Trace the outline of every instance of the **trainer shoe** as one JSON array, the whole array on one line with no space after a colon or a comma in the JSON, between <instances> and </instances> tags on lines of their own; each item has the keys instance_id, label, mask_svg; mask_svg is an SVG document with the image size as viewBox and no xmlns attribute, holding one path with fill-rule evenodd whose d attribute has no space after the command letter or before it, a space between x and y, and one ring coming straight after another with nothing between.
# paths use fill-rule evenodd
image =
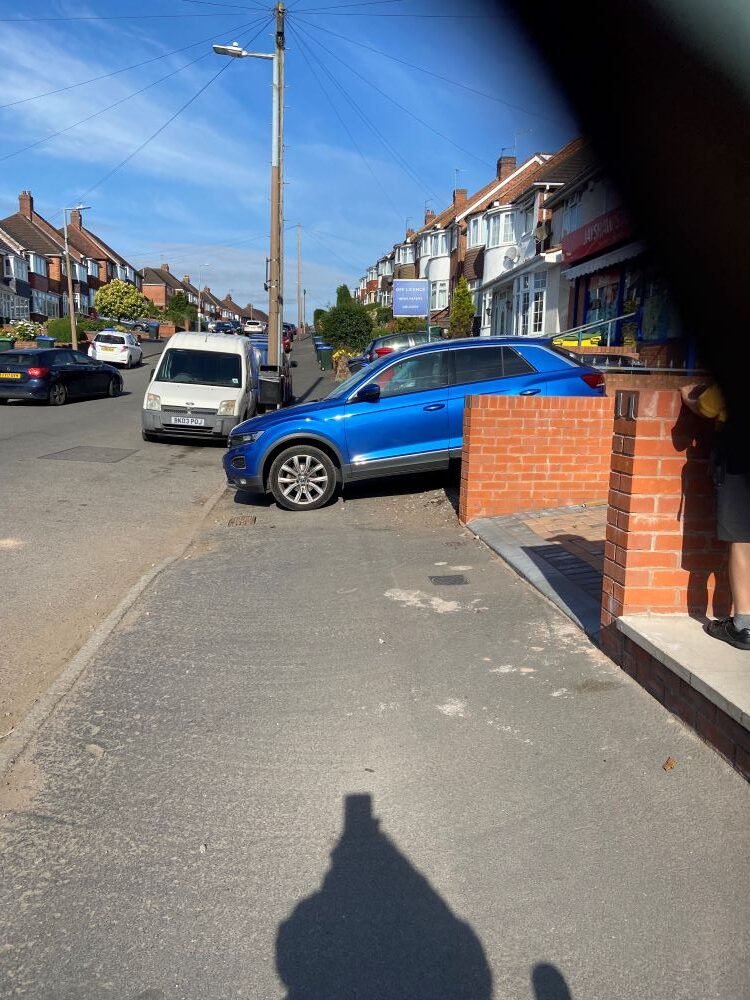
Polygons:
<instances>
[{"instance_id":1,"label":"trainer shoe","mask_svg":"<svg viewBox=\"0 0 750 1000\"><path fill-rule=\"evenodd\" d=\"M734 624L731 616L723 619L712 621L706 624L704 628L708 635L725 642L736 648L750 651L750 629L737 629Z\"/></svg>"}]
</instances>

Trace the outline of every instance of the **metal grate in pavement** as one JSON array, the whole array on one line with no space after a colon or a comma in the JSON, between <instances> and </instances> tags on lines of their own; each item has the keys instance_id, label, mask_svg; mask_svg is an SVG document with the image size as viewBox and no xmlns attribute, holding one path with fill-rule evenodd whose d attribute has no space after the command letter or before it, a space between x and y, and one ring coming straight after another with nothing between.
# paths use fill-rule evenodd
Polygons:
<instances>
[{"instance_id":1,"label":"metal grate in pavement","mask_svg":"<svg viewBox=\"0 0 750 1000\"><path fill-rule=\"evenodd\" d=\"M465 585L469 582L463 574L454 574L452 575L443 575L429 576L428 578L433 585L438 586L446 586Z\"/></svg>"},{"instance_id":2,"label":"metal grate in pavement","mask_svg":"<svg viewBox=\"0 0 750 1000\"><path fill-rule=\"evenodd\" d=\"M119 462L134 454L135 450L115 448L107 448L88 446L79 446L54 453L50 453L39 458L62 461L75 461L104 464L111 464Z\"/></svg>"},{"instance_id":3,"label":"metal grate in pavement","mask_svg":"<svg viewBox=\"0 0 750 1000\"><path fill-rule=\"evenodd\" d=\"M542 559L580 588L596 599L600 598L602 586L602 574L578 556L567 551L558 544L536 545L527 548L528 554Z\"/></svg>"},{"instance_id":4,"label":"metal grate in pavement","mask_svg":"<svg viewBox=\"0 0 750 1000\"><path fill-rule=\"evenodd\" d=\"M229 527L241 527L254 525L256 522L256 515L237 515L230 518L227 525Z\"/></svg>"}]
</instances>

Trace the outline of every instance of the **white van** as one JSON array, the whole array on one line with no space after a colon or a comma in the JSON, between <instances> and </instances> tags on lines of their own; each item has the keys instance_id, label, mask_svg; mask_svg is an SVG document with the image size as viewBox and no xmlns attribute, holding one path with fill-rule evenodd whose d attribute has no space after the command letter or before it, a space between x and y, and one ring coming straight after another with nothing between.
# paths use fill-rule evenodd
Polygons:
<instances>
[{"instance_id":1,"label":"white van","mask_svg":"<svg viewBox=\"0 0 750 1000\"><path fill-rule=\"evenodd\" d=\"M154 370L143 401L142 418L142 435L145 440L156 440L160 437L182 437L227 438L233 426L256 414L258 405L258 354L248 338L206 333L177 333L170 338Z\"/></svg>"}]
</instances>

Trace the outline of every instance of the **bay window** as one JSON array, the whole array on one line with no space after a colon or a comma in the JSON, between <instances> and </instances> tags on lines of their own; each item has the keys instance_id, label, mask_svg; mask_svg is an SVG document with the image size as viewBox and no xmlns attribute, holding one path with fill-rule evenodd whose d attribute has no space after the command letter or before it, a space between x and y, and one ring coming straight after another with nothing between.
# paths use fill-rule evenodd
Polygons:
<instances>
[{"instance_id":1,"label":"bay window","mask_svg":"<svg viewBox=\"0 0 750 1000\"><path fill-rule=\"evenodd\" d=\"M440 232L436 233L432 233L430 237L431 241L430 247L431 251L430 256L433 257L447 255L448 251L447 234L444 232Z\"/></svg>"},{"instance_id":2,"label":"bay window","mask_svg":"<svg viewBox=\"0 0 750 1000\"><path fill-rule=\"evenodd\" d=\"M468 281L467 282L468 287L471 292L474 303L474 307L475 315L479 315L480 310L479 307L479 291L480 281L476 279Z\"/></svg>"},{"instance_id":3,"label":"bay window","mask_svg":"<svg viewBox=\"0 0 750 1000\"><path fill-rule=\"evenodd\" d=\"M486 222L484 217L476 216L468 221L467 236L467 247L474 247L483 245L486 241Z\"/></svg>"},{"instance_id":4,"label":"bay window","mask_svg":"<svg viewBox=\"0 0 750 1000\"><path fill-rule=\"evenodd\" d=\"M490 216L489 222L488 243L489 247L494 247L511 244L515 242L514 217L512 212L507 212Z\"/></svg>"},{"instance_id":5,"label":"bay window","mask_svg":"<svg viewBox=\"0 0 750 1000\"><path fill-rule=\"evenodd\" d=\"M580 228L581 226L581 210L582 194L579 190L566 200L563 209L562 234L566 235Z\"/></svg>"},{"instance_id":6,"label":"bay window","mask_svg":"<svg viewBox=\"0 0 750 1000\"><path fill-rule=\"evenodd\" d=\"M50 293L40 291L36 289L32 289L32 303L31 308L34 313L44 315L50 318L57 318L60 314L60 301L59 297Z\"/></svg>"},{"instance_id":7,"label":"bay window","mask_svg":"<svg viewBox=\"0 0 750 1000\"><path fill-rule=\"evenodd\" d=\"M29 268L33 273L44 276L48 276L48 266L46 258L41 255L33 253L29 253Z\"/></svg>"},{"instance_id":8,"label":"bay window","mask_svg":"<svg viewBox=\"0 0 750 1000\"><path fill-rule=\"evenodd\" d=\"M445 280L431 282L430 287L430 307L431 311L437 311L445 309L448 303L448 282Z\"/></svg>"}]
</instances>

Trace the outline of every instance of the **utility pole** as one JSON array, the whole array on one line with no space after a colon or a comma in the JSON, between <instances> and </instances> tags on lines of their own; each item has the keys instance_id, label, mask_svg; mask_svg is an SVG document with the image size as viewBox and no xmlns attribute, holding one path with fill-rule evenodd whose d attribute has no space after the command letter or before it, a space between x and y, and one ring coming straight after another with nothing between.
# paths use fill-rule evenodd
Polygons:
<instances>
[{"instance_id":1,"label":"utility pole","mask_svg":"<svg viewBox=\"0 0 750 1000\"><path fill-rule=\"evenodd\" d=\"M74 210L82 211L89 208L90 206L77 205L75 209L64 208L64 251L66 263L68 292L68 307L70 320L71 334L71 346L73 350L77 350L78 346L75 307L75 301L73 287L72 267L69 247L68 234L68 213Z\"/></svg>"},{"instance_id":2,"label":"utility pole","mask_svg":"<svg viewBox=\"0 0 750 1000\"><path fill-rule=\"evenodd\" d=\"M269 284L269 333L268 364L278 370L280 366L280 355L283 314L283 276L284 272L283 249L283 144L284 87L285 11L285 5L279 1L275 6L276 25L275 38L273 94L273 119L271 185L270 279Z\"/></svg>"},{"instance_id":3,"label":"utility pole","mask_svg":"<svg viewBox=\"0 0 750 1000\"><path fill-rule=\"evenodd\" d=\"M303 333L305 334L307 333L306 326L307 328L306 313L306 299L307 293L306 289L303 289Z\"/></svg>"},{"instance_id":4,"label":"utility pole","mask_svg":"<svg viewBox=\"0 0 750 1000\"><path fill-rule=\"evenodd\" d=\"M297 318L297 325L300 338L303 331L303 314L302 295L301 272L301 226L298 222L297 227Z\"/></svg>"}]
</instances>

